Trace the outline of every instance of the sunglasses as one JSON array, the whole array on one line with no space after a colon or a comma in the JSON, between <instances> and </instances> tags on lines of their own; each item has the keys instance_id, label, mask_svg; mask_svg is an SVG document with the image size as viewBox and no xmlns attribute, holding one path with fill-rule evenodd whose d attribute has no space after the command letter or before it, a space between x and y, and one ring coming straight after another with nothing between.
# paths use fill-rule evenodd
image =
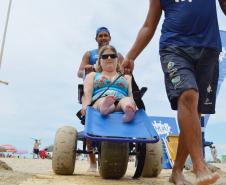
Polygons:
<instances>
[{"instance_id":1,"label":"sunglasses","mask_svg":"<svg viewBox=\"0 0 226 185\"><path fill-rule=\"evenodd\" d=\"M105 60L109 58L110 56L110 59L114 59L118 57L117 56L116 54L103 54L101 57L101 59Z\"/></svg>"}]
</instances>

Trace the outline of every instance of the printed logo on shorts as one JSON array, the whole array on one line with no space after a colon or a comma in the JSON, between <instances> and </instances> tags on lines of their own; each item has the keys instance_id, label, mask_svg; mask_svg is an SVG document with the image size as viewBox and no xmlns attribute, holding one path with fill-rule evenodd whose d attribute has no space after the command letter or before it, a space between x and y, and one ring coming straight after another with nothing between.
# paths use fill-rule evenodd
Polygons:
<instances>
[{"instance_id":1,"label":"printed logo on shorts","mask_svg":"<svg viewBox=\"0 0 226 185\"><path fill-rule=\"evenodd\" d=\"M171 79L175 77L173 76L176 76L177 68L174 68L175 63L173 62L169 62L167 65L168 73L169 71L169 76Z\"/></svg>"},{"instance_id":2,"label":"printed logo on shorts","mask_svg":"<svg viewBox=\"0 0 226 185\"><path fill-rule=\"evenodd\" d=\"M175 77L171 79L171 81L175 89L182 83L180 76L175 76Z\"/></svg>"},{"instance_id":3,"label":"printed logo on shorts","mask_svg":"<svg viewBox=\"0 0 226 185\"><path fill-rule=\"evenodd\" d=\"M171 70L174 66L174 62L169 62L167 65L168 70Z\"/></svg>"},{"instance_id":4,"label":"printed logo on shorts","mask_svg":"<svg viewBox=\"0 0 226 185\"><path fill-rule=\"evenodd\" d=\"M203 103L206 105L212 105L212 103L209 98L206 98L205 102Z\"/></svg>"},{"instance_id":5,"label":"printed logo on shorts","mask_svg":"<svg viewBox=\"0 0 226 185\"><path fill-rule=\"evenodd\" d=\"M212 92L212 88L210 84L209 85L207 88L207 93L211 93Z\"/></svg>"},{"instance_id":6,"label":"printed logo on shorts","mask_svg":"<svg viewBox=\"0 0 226 185\"><path fill-rule=\"evenodd\" d=\"M210 99L208 98L207 97L204 103L206 105L212 105L212 103ZM209 94L213 91L211 85L209 83L209 86L207 88L207 93ZM207 96L208 96L208 95L207 94Z\"/></svg>"},{"instance_id":7,"label":"printed logo on shorts","mask_svg":"<svg viewBox=\"0 0 226 185\"><path fill-rule=\"evenodd\" d=\"M180 80L180 76L177 76L172 79L172 83L175 84L179 82Z\"/></svg>"}]
</instances>

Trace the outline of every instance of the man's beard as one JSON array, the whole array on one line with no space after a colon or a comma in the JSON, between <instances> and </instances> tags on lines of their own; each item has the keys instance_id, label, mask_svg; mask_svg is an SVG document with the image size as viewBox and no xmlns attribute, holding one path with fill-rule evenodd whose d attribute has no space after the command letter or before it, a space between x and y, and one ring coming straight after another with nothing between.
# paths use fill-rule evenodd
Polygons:
<instances>
[{"instance_id":1,"label":"man's beard","mask_svg":"<svg viewBox=\"0 0 226 185\"><path fill-rule=\"evenodd\" d=\"M102 42L98 44L100 48L101 47L102 47L106 45L109 45L109 42Z\"/></svg>"}]
</instances>

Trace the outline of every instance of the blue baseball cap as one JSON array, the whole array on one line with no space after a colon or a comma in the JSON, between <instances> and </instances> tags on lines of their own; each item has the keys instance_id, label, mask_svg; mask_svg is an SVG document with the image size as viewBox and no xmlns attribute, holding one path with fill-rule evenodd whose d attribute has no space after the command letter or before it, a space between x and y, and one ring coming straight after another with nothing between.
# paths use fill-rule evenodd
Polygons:
<instances>
[{"instance_id":1,"label":"blue baseball cap","mask_svg":"<svg viewBox=\"0 0 226 185\"><path fill-rule=\"evenodd\" d=\"M103 27L99 27L96 31L96 36L101 32L107 32L109 35L110 37L110 33L108 29L109 28Z\"/></svg>"}]
</instances>

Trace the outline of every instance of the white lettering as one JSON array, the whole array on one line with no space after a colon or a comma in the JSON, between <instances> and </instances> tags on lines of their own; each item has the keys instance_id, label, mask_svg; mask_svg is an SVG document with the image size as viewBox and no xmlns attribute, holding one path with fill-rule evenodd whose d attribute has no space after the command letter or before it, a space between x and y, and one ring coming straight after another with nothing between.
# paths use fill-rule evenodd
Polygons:
<instances>
[{"instance_id":1,"label":"white lettering","mask_svg":"<svg viewBox=\"0 0 226 185\"><path fill-rule=\"evenodd\" d=\"M161 135L167 134L166 135L168 136L171 132L172 134L171 129L171 128L168 123L162 123L161 121L159 122L154 121L152 124L153 124L153 126L158 134Z\"/></svg>"}]
</instances>

